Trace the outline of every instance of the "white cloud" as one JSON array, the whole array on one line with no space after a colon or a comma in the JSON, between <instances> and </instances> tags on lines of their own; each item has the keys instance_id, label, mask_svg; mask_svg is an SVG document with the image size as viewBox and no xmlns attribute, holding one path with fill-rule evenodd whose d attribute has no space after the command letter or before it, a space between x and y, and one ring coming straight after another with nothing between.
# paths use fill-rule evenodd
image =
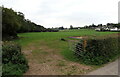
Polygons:
<instances>
[{"instance_id":1,"label":"white cloud","mask_svg":"<svg viewBox=\"0 0 120 77\"><path fill-rule=\"evenodd\" d=\"M117 23L118 21L118 0L2 0L1 2L0 0L0 4L6 6L4 7L12 8L17 11L20 11L24 13L26 18L29 19L34 22L38 24L40 24L46 27L51 27L62 26L69 27L69 25L77 26L81 26L88 25L93 23L98 24L100 23L105 24L109 22Z\"/></svg>"}]
</instances>

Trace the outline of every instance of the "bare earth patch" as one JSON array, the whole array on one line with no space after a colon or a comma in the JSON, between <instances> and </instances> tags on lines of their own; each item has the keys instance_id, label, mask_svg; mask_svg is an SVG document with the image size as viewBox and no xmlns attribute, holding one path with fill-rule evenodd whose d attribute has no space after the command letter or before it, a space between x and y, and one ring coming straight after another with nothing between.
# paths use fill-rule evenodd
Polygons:
<instances>
[{"instance_id":1,"label":"bare earth patch","mask_svg":"<svg viewBox=\"0 0 120 77\"><path fill-rule=\"evenodd\" d=\"M23 51L24 55L25 53L27 60L28 58L29 70L23 75L78 75L85 74L89 71L93 69L94 68L89 66L83 65L78 63L65 60L59 53L61 51L54 49L50 48L46 45L44 44L41 46L35 46L31 44L31 45L28 46L28 48L24 48Z\"/></svg>"},{"instance_id":2,"label":"bare earth patch","mask_svg":"<svg viewBox=\"0 0 120 77\"><path fill-rule=\"evenodd\" d=\"M73 36L71 37L67 37L70 38L81 39L89 38L86 36Z\"/></svg>"}]
</instances>

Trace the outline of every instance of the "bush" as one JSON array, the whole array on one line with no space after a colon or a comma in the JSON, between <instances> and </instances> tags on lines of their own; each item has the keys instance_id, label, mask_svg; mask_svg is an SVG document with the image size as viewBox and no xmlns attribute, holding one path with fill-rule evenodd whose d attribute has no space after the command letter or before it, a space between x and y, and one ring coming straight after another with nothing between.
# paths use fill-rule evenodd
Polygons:
<instances>
[{"instance_id":1,"label":"bush","mask_svg":"<svg viewBox=\"0 0 120 77\"><path fill-rule=\"evenodd\" d=\"M3 50L2 55L2 61L3 69L2 74L3 76L8 75L15 75L13 76L17 75L21 75L28 70L28 63L24 56L21 52L21 48L18 44L11 42L5 42L4 44L3 42L2 48L2 52Z\"/></svg>"},{"instance_id":2,"label":"bush","mask_svg":"<svg viewBox=\"0 0 120 77\"><path fill-rule=\"evenodd\" d=\"M117 39L120 39L120 38L115 37L115 38L98 39L91 39L87 40L87 44L85 47L83 42L81 43L77 43L75 51L75 53L83 63L88 64L95 65L99 65L104 64L108 62L113 61L120 53L120 48L117 46L120 44L120 40ZM82 50L79 49L83 48L82 49Z\"/></svg>"},{"instance_id":3,"label":"bush","mask_svg":"<svg viewBox=\"0 0 120 77\"><path fill-rule=\"evenodd\" d=\"M62 38L59 40L64 41L68 41L66 39Z\"/></svg>"}]
</instances>

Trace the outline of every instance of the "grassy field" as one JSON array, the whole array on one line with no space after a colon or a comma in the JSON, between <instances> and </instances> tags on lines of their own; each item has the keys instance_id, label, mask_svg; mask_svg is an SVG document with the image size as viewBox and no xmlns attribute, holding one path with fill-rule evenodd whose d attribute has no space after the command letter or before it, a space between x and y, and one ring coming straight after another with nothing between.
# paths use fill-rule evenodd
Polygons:
<instances>
[{"instance_id":1,"label":"grassy field","mask_svg":"<svg viewBox=\"0 0 120 77\"><path fill-rule=\"evenodd\" d=\"M30 74L34 75L39 74L39 75L44 74L61 74L65 75L74 74L84 74L88 72L93 69L95 69L95 66L87 66L83 64L80 64L80 63L77 59L73 54L73 53L70 49L69 43L68 41L71 40L76 40L67 37L78 36L91 36L89 37L104 36L104 35L106 36L110 34L117 33L115 32L97 32L93 30L81 29L83 30L66 30L58 32L40 32L24 33L20 33L19 36L20 38L17 40L14 41L17 42L21 44L23 53L25 53L26 56L29 62L30 69L29 70L26 74ZM35 68L37 67L42 70L40 71L41 70L37 71ZM59 39L63 38L67 41L63 41ZM46 68L46 69L43 73L42 69L43 69ZM46 67L49 66L48 68ZM39 68L42 67L44 68ZM77 69L80 68L82 69ZM49 72L52 71L54 72ZM73 71L74 70L76 71Z\"/></svg>"}]
</instances>

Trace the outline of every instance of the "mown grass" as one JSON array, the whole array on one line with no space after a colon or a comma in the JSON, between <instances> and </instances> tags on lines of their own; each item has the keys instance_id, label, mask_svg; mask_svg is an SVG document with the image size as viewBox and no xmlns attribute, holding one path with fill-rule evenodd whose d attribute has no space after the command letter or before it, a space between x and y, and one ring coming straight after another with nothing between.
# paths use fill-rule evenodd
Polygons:
<instances>
[{"instance_id":1,"label":"mown grass","mask_svg":"<svg viewBox=\"0 0 120 77\"><path fill-rule=\"evenodd\" d=\"M69 48L68 41L62 41L59 39L63 38L67 40L71 40L71 39L67 37L76 36L92 36L90 37L98 36L107 35L115 33L118 33L116 32L96 32L95 30L87 29L83 29L79 30L66 30L58 32L37 32L25 33L21 33L17 35L20 37L20 38L14 41L19 43L21 44L23 48L28 47L29 44L33 44L37 46L37 45L42 46L45 42L45 46L46 45L50 48L55 49L61 51L58 53L61 53L64 57L64 58L69 60L72 61L78 61L78 60L73 54L73 53Z\"/></svg>"}]
</instances>

